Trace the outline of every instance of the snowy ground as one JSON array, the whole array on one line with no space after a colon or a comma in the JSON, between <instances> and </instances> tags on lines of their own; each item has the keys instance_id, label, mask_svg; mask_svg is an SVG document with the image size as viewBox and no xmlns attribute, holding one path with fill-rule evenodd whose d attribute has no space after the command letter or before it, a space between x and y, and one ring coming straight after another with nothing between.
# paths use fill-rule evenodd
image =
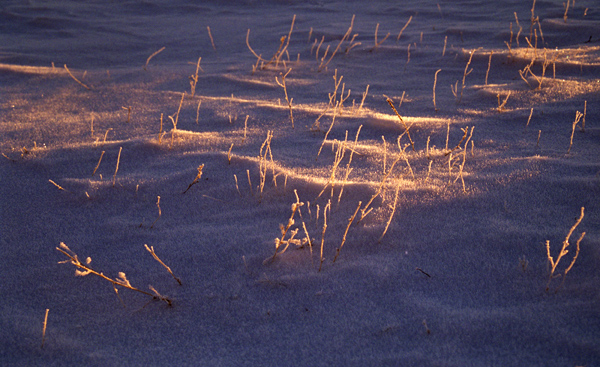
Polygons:
<instances>
[{"instance_id":1,"label":"snowy ground","mask_svg":"<svg viewBox=\"0 0 600 367\"><path fill-rule=\"evenodd\" d=\"M135 0L118 2L4 1L0 7L0 240L2 250L0 318L0 365L397 366L600 366L600 9L594 1L578 0L566 10L562 1L428 1L418 2L260 1L218 2ZM150 284L166 299L162 300L116 285L93 274L75 276L76 266L57 248L63 242L82 263L122 284L121 271L133 287L151 293ZM556 261L566 236L583 213L551 279L549 255ZM145 248L147 243L182 282L181 286ZM276 244L291 215L294 220L278 249ZM42 346L46 309L49 313Z\"/></svg>"}]
</instances>

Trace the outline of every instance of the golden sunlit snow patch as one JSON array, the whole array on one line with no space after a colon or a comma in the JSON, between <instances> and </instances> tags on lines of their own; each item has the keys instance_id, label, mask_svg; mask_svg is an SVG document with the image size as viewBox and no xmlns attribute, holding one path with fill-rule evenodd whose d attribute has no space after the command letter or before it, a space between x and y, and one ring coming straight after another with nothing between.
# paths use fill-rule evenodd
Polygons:
<instances>
[{"instance_id":1,"label":"golden sunlit snow patch","mask_svg":"<svg viewBox=\"0 0 600 367\"><path fill-rule=\"evenodd\" d=\"M498 94L503 99L510 93L508 105L514 108L521 108L536 107L542 104L571 99L586 94L600 92L600 80L555 79L546 77L544 78L540 89L530 89L522 80L507 84L499 84L484 86L474 86L473 89L480 89L480 93L493 98L498 98ZM528 79L530 85L537 85L537 81L532 78Z\"/></svg>"}]
</instances>

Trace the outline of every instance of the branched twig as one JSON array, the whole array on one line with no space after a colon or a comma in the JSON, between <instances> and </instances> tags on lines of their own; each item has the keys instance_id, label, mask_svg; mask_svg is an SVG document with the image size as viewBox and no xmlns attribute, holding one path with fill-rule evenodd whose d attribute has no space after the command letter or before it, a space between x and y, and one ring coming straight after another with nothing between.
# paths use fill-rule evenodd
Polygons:
<instances>
[{"instance_id":1,"label":"branched twig","mask_svg":"<svg viewBox=\"0 0 600 367\"><path fill-rule=\"evenodd\" d=\"M562 257L566 255L569 251L567 249L570 245L569 241L570 237L583 219L584 215L584 207L582 207L580 216L570 230L567 235L563 242L561 250L555 261L551 255L550 250L550 240L546 241L547 258L550 263L551 268L548 281L546 287L546 291L550 290L549 289L551 280L554 278L554 273ZM567 267L562 275L563 278L561 283L555 292L557 292L564 283L565 278L567 274L573 266L579 254L580 250L580 242L584 237L586 233L584 231L580 236L576 243L576 252L569 266ZM560 277L560 274L556 275Z\"/></svg>"},{"instance_id":2,"label":"branched twig","mask_svg":"<svg viewBox=\"0 0 600 367\"><path fill-rule=\"evenodd\" d=\"M132 286L123 272L119 272L119 276L114 279L106 276L102 273L95 270L90 267L91 259L90 257L86 258L85 263L83 263L79 260L77 255L67 247L67 245L61 242L59 247L55 248L69 258L58 263L70 263L83 270L76 270L75 275L78 276L84 276L92 274L110 282L116 290L118 286L132 290L166 302L170 306L172 306L172 301L167 297L161 295L154 290L154 294ZM151 285L149 289L152 289Z\"/></svg>"}]
</instances>

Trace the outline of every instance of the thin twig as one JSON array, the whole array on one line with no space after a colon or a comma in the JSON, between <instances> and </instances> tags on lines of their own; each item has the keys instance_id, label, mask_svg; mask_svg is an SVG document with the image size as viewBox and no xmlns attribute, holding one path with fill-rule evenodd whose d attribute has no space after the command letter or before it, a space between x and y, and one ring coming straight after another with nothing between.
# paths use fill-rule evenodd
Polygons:
<instances>
[{"instance_id":1,"label":"thin twig","mask_svg":"<svg viewBox=\"0 0 600 367\"><path fill-rule=\"evenodd\" d=\"M154 259L159 262L162 266L166 268L166 269L179 284L179 285L183 285L180 279L174 275L172 271L169 266L166 265L156 254L154 250L153 246L148 247L148 245L146 244L144 245L147 251L150 252Z\"/></svg>"},{"instance_id":2,"label":"thin twig","mask_svg":"<svg viewBox=\"0 0 600 367\"><path fill-rule=\"evenodd\" d=\"M143 70L147 70L147 67L150 60L155 56L165 50L166 47L163 47L158 50L150 55L147 59L145 64L143 68L145 69Z\"/></svg>"},{"instance_id":3,"label":"thin twig","mask_svg":"<svg viewBox=\"0 0 600 367\"><path fill-rule=\"evenodd\" d=\"M85 89L90 90L92 89L77 79L71 72L68 68L66 64L64 64L64 67L69 75L79 84L85 88Z\"/></svg>"}]
</instances>

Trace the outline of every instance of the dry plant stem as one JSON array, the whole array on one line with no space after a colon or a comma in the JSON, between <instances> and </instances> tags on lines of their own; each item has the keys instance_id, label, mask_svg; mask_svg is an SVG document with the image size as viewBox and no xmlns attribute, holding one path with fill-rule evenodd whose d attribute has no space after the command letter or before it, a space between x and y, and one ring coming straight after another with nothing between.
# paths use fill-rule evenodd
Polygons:
<instances>
[{"instance_id":1,"label":"dry plant stem","mask_svg":"<svg viewBox=\"0 0 600 367\"><path fill-rule=\"evenodd\" d=\"M387 145L385 139L386 138L382 135L383 153L383 170L384 174L386 172L387 156Z\"/></svg>"},{"instance_id":2,"label":"dry plant stem","mask_svg":"<svg viewBox=\"0 0 600 367\"><path fill-rule=\"evenodd\" d=\"M112 128L111 128L107 129L107 130L104 135L103 144L107 143L106 142L107 137L110 130L111 132Z\"/></svg>"},{"instance_id":3,"label":"dry plant stem","mask_svg":"<svg viewBox=\"0 0 600 367\"><path fill-rule=\"evenodd\" d=\"M444 44L442 53L442 57L446 55L445 54L447 43L447 36L445 36Z\"/></svg>"},{"instance_id":4,"label":"dry plant stem","mask_svg":"<svg viewBox=\"0 0 600 367\"><path fill-rule=\"evenodd\" d=\"M153 246L148 247L148 245L146 244L144 245L147 251L151 254L153 258L161 264L178 283L179 285L183 285L180 279L174 275L174 274L170 268L170 267L165 264L156 254L154 250Z\"/></svg>"},{"instance_id":5,"label":"dry plant stem","mask_svg":"<svg viewBox=\"0 0 600 367\"><path fill-rule=\"evenodd\" d=\"M578 111L576 111L576 117L572 125L572 131L570 139L570 144L568 149L567 154L569 154L572 147L573 143L574 134L576 126L582 117L584 115Z\"/></svg>"},{"instance_id":6,"label":"dry plant stem","mask_svg":"<svg viewBox=\"0 0 600 367\"><path fill-rule=\"evenodd\" d=\"M232 158L231 152L234 145L234 143L232 143L229 149L227 154L228 162L229 166L231 163L231 156Z\"/></svg>"},{"instance_id":7,"label":"dry plant stem","mask_svg":"<svg viewBox=\"0 0 600 367\"><path fill-rule=\"evenodd\" d=\"M209 26L207 26L207 30L211 43L212 46L215 51L216 51L216 48L212 34Z\"/></svg>"},{"instance_id":8,"label":"dry plant stem","mask_svg":"<svg viewBox=\"0 0 600 367\"><path fill-rule=\"evenodd\" d=\"M270 60L265 60L253 50L249 43L249 39L250 29L248 29L246 37L246 42L247 46L251 52L257 59L257 63L255 67L252 68L254 72L258 67L259 62L262 63L261 69L263 69L267 66L275 62L277 66L282 56L286 53L294 26L296 15L294 15L293 18L288 36L286 37L285 36L280 39L280 45L278 49ZM287 42L284 47L284 41L285 43L287 38Z\"/></svg>"},{"instance_id":9,"label":"dry plant stem","mask_svg":"<svg viewBox=\"0 0 600 367\"><path fill-rule=\"evenodd\" d=\"M565 11L563 17L564 23L567 23L567 14L569 9L570 1L571 0L567 0L565 8Z\"/></svg>"},{"instance_id":10,"label":"dry plant stem","mask_svg":"<svg viewBox=\"0 0 600 367\"><path fill-rule=\"evenodd\" d=\"M555 261L551 255L550 250L550 242L546 241L547 256L549 263L550 261L551 268L548 281L546 287L546 291L550 290L549 289L550 283L554 276L554 273L562 257L566 255L569 251L567 249L570 245L569 241L570 237L581 222L584 216L584 207L582 207L580 216L575 223L571 228L562 244L562 247L560 252ZM580 248L580 243L586 233L584 231L578 240L576 244L576 253L573 259L570 264L567 268L562 276L563 280L561 284L564 283L564 279L566 275L571 269L575 262L578 256Z\"/></svg>"},{"instance_id":11,"label":"dry plant stem","mask_svg":"<svg viewBox=\"0 0 600 367\"><path fill-rule=\"evenodd\" d=\"M197 84L198 80L198 74L199 70L202 70L200 66L201 58L200 56L199 58L196 67L195 74L190 76L190 80L191 96L193 97L195 94ZM199 105L198 108L199 110Z\"/></svg>"},{"instance_id":12,"label":"dry plant stem","mask_svg":"<svg viewBox=\"0 0 600 367\"><path fill-rule=\"evenodd\" d=\"M389 217L383 232L379 238L378 242L379 244L387 232L388 229L390 225L396 210L398 199L401 182L401 181L400 177L398 177L397 182L395 193L394 201L391 207L392 211Z\"/></svg>"},{"instance_id":13,"label":"dry plant stem","mask_svg":"<svg viewBox=\"0 0 600 367\"><path fill-rule=\"evenodd\" d=\"M369 88L369 86L368 84L365 91L362 95L362 99L357 112L360 112L362 110L364 103L365 100L367 96Z\"/></svg>"},{"instance_id":14,"label":"dry plant stem","mask_svg":"<svg viewBox=\"0 0 600 367\"><path fill-rule=\"evenodd\" d=\"M334 89L333 93L328 94L329 100L329 106L333 108L336 104L337 98L337 92L339 88L339 86L342 84L343 74L338 80L337 75L337 69L335 69L333 77L334 83ZM343 98L343 88L342 91L341 95Z\"/></svg>"},{"instance_id":15,"label":"dry plant stem","mask_svg":"<svg viewBox=\"0 0 600 367\"><path fill-rule=\"evenodd\" d=\"M290 114L290 118L292 126L293 129L294 127L294 120L293 115L292 104L293 98L289 99L287 91L286 82L286 78L291 71L292 69L291 67L282 77L281 83L277 78L278 77L275 78L278 85L284 89L285 98L289 108Z\"/></svg>"},{"instance_id":16,"label":"dry plant stem","mask_svg":"<svg viewBox=\"0 0 600 367\"><path fill-rule=\"evenodd\" d=\"M403 134L399 136L397 140L397 144L400 151L401 157L402 158L403 158L406 163L409 170L413 179L414 180L415 180L415 176L410 164L407 156L405 152L405 150L407 146L402 147L401 143L401 139L403 135Z\"/></svg>"},{"instance_id":17,"label":"dry plant stem","mask_svg":"<svg viewBox=\"0 0 600 367\"><path fill-rule=\"evenodd\" d=\"M54 180L49 179L48 181L51 183L61 191L65 191L68 192L68 191L53 181Z\"/></svg>"},{"instance_id":18,"label":"dry plant stem","mask_svg":"<svg viewBox=\"0 0 600 367\"><path fill-rule=\"evenodd\" d=\"M90 90L92 89L80 81L71 73L66 64L64 64L64 67L68 74L79 84L83 87L88 90Z\"/></svg>"},{"instance_id":19,"label":"dry plant stem","mask_svg":"<svg viewBox=\"0 0 600 367\"><path fill-rule=\"evenodd\" d=\"M247 114L244 122L244 133L242 141L242 143L244 143L247 137L247 123L249 118L249 114L248 116Z\"/></svg>"},{"instance_id":20,"label":"dry plant stem","mask_svg":"<svg viewBox=\"0 0 600 367\"><path fill-rule=\"evenodd\" d=\"M371 50L375 50L379 47L380 47L383 42L389 37L390 33L388 32L386 36L380 41L378 43L378 33L379 23L377 23L375 33L375 45L373 49Z\"/></svg>"},{"instance_id":21,"label":"dry plant stem","mask_svg":"<svg viewBox=\"0 0 600 367\"><path fill-rule=\"evenodd\" d=\"M533 112L534 108L531 108L531 109L526 125L527 128L529 124L532 117Z\"/></svg>"},{"instance_id":22,"label":"dry plant stem","mask_svg":"<svg viewBox=\"0 0 600 367\"><path fill-rule=\"evenodd\" d=\"M350 26L345 34L338 44L336 48L331 55L326 63L322 64L324 63L322 62L318 69L319 72L326 68L327 66L331 61L335 55L339 50L343 42L348 38L351 33L352 32L355 15L352 16L352 17ZM323 59L325 58L324 56Z\"/></svg>"},{"instance_id":23,"label":"dry plant stem","mask_svg":"<svg viewBox=\"0 0 600 367\"><path fill-rule=\"evenodd\" d=\"M272 257L265 260L264 264L269 262L273 262L278 254L283 254L287 249L292 241L291 241L295 234L295 231L289 240L285 241L285 237L290 229L295 223L294 218L295 214L303 204L299 200L296 190L295 191L297 200L296 203L292 204L292 213L290 217L286 226L281 225L281 237L276 239L276 245L275 252ZM282 244L286 245L283 250L279 251Z\"/></svg>"},{"instance_id":24,"label":"dry plant stem","mask_svg":"<svg viewBox=\"0 0 600 367\"><path fill-rule=\"evenodd\" d=\"M492 50L490 53L489 59L488 62L488 67L486 73L485 81L485 85L488 85L488 77L491 66L491 62L494 51Z\"/></svg>"},{"instance_id":25,"label":"dry plant stem","mask_svg":"<svg viewBox=\"0 0 600 367\"><path fill-rule=\"evenodd\" d=\"M126 123L129 123L130 122L131 114L131 106L126 106L128 107L123 107L121 108L128 111L128 113Z\"/></svg>"},{"instance_id":26,"label":"dry plant stem","mask_svg":"<svg viewBox=\"0 0 600 367\"><path fill-rule=\"evenodd\" d=\"M239 195L240 195L241 198L242 196L242 195L239 189L237 176L238 175L234 174L234 178L236 189L237 190Z\"/></svg>"},{"instance_id":27,"label":"dry plant stem","mask_svg":"<svg viewBox=\"0 0 600 367\"><path fill-rule=\"evenodd\" d=\"M43 323L42 338L41 348L43 348L45 343L46 332L48 315L49 313L49 309L46 309L44 321Z\"/></svg>"},{"instance_id":28,"label":"dry plant stem","mask_svg":"<svg viewBox=\"0 0 600 367\"><path fill-rule=\"evenodd\" d=\"M327 132L326 133L323 141L319 149L316 159L318 159L319 156L326 141L329 134L330 133L335 122L336 115L338 108L340 102L338 101L335 106L334 109L332 120L332 121Z\"/></svg>"},{"instance_id":29,"label":"dry plant stem","mask_svg":"<svg viewBox=\"0 0 600 367\"><path fill-rule=\"evenodd\" d=\"M273 137L273 132L269 130L267 133L267 136L260 148L259 155L259 171L260 177L259 186L260 200L262 200L262 196L266 179L266 174L268 169L268 165L267 154L270 154L271 151L270 144ZM273 165L272 157L271 154L271 161Z\"/></svg>"},{"instance_id":30,"label":"dry plant stem","mask_svg":"<svg viewBox=\"0 0 600 367\"><path fill-rule=\"evenodd\" d=\"M288 54L288 62L289 60L289 55L287 51L289 45L295 22L296 16L294 13L293 17L288 35L286 39L286 44L284 48L279 52L279 55L276 55L277 65L279 62L284 53L287 54Z\"/></svg>"},{"instance_id":31,"label":"dry plant stem","mask_svg":"<svg viewBox=\"0 0 600 367\"><path fill-rule=\"evenodd\" d=\"M105 151L103 151L102 150L101 155L97 164L93 171L92 176L92 178L95 174L97 170L98 169L101 162L104 154L105 154Z\"/></svg>"},{"instance_id":32,"label":"dry plant stem","mask_svg":"<svg viewBox=\"0 0 600 367\"><path fill-rule=\"evenodd\" d=\"M199 100L197 107L196 116L196 125L200 124L199 123L199 111L202 101L203 100Z\"/></svg>"},{"instance_id":33,"label":"dry plant stem","mask_svg":"<svg viewBox=\"0 0 600 367\"><path fill-rule=\"evenodd\" d=\"M355 47L356 47L362 44L361 42L355 42L355 40L358 35L358 33L355 33L351 39L350 38L349 44L346 48L345 52L347 55L349 51Z\"/></svg>"},{"instance_id":34,"label":"dry plant stem","mask_svg":"<svg viewBox=\"0 0 600 367\"><path fill-rule=\"evenodd\" d=\"M181 109L185 95L185 92L183 92L181 98L179 106L174 120L172 116L168 116L172 120L173 128L171 132L171 144L169 149L172 149L174 142L175 133L177 129L178 120Z\"/></svg>"},{"instance_id":35,"label":"dry plant stem","mask_svg":"<svg viewBox=\"0 0 600 367\"><path fill-rule=\"evenodd\" d=\"M162 47L162 48L151 54L146 61L145 65L144 66L144 70L147 70L147 67L151 59L158 54L165 50L166 47Z\"/></svg>"},{"instance_id":36,"label":"dry plant stem","mask_svg":"<svg viewBox=\"0 0 600 367\"><path fill-rule=\"evenodd\" d=\"M406 28L407 28L411 21L413 16L410 16L408 20L404 26L400 31L397 37L397 40L398 42L402 35L402 34Z\"/></svg>"},{"instance_id":37,"label":"dry plant stem","mask_svg":"<svg viewBox=\"0 0 600 367\"><path fill-rule=\"evenodd\" d=\"M517 14L515 11L514 14L516 23L519 28L519 30L516 36L516 39L517 47L519 47L519 37L521 33L523 28L520 26Z\"/></svg>"},{"instance_id":38,"label":"dry plant stem","mask_svg":"<svg viewBox=\"0 0 600 367\"><path fill-rule=\"evenodd\" d=\"M388 97L386 100L396 114L405 129L405 132L410 142L412 150L415 151L414 143L410 135L409 128L404 121L399 113L396 109L391 99Z\"/></svg>"},{"instance_id":39,"label":"dry plant stem","mask_svg":"<svg viewBox=\"0 0 600 367\"><path fill-rule=\"evenodd\" d=\"M119 168L120 158L122 150L122 146L121 148L120 146L115 170L113 177L113 187L115 186L116 180L116 176Z\"/></svg>"},{"instance_id":40,"label":"dry plant stem","mask_svg":"<svg viewBox=\"0 0 600 367\"><path fill-rule=\"evenodd\" d=\"M253 189L251 181L249 170L245 171L247 172L247 176L250 190L250 194L254 196Z\"/></svg>"},{"instance_id":41,"label":"dry plant stem","mask_svg":"<svg viewBox=\"0 0 600 367\"><path fill-rule=\"evenodd\" d=\"M158 138L158 144L160 145L162 141L163 123L163 113L161 113L160 124L160 126Z\"/></svg>"},{"instance_id":42,"label":"dry plant stem","mask_svg":"<svg viewBox=\"0 0 600 367\"><path fill-rule=\"evenodd\" d=\"M358 138L363 125L360 125L357 131L353 147L352 147L347 165L346 164L346 169L344 179L338 196L338 200L337 202L339 205L344 189L345 185L348 179L349 175L351 171L350 167L352 160L354 152L356 151L357 143Z\"/></svg>"},{"instance_id":43,"label":"dry plant stem","mask_svg":"<svg viewBox=\"0 0 600 367\"><path fill-rule=\"evenodd\" d=\"M585 125L586 117L587 105L587 101L588 100L584 101L584 110L582 118L582 126L581 128L582 132L585 132Z\"/></svg>"},{"instance_id":44,"label":"dry plant stem","mask_svg":"<svg viewBox=\"0 0 600 367\"><path fill-rule=\"evenodd\" d=\"M158 220L160 219L162 212L161 213L160 202L160 196L157 196L157 200L156 204L158 209L158 216L155 220L151 225L150 228L154 228L153 227Z\"/></svg>"},{"instance_id":45,"label":"dry plant stem","mask_svg":"<svg viewBox=\"0 0 600 367\"><path fill-rule=\"evenodd\" d=\"M438 110L438 108L436 106L436 98L435 94L436 90L437 79L438 73L443 69L438 69L435 73L434 77L433 92L433 104L435 112L439 111Z\"/></svg>"},{"instance_id":46,"label":"dry plant stem","mask_svg":"<svg viewBox=\"0 0 600 367\"><path fill-rule=\"evenodd\" d=\"M456 150L461 148L460 147L460 146L465 139L467 138L468 130L469 130L468 127L464 129L460 129L463 131L463 136L457 145L449 151L447 151L444 155L446 156L450 154Z\"/></svg>"},{"instance_id":47,"label":"dry plant stem","mask_svg":"<svg viewBox=\"0 0 600 367\"><path fill-rule=\"evenodd\" d=\"M424 318L423 323L423 324L425 328L426 334L431 334L431 331L428 327L426 320ZM421 272L429 277L431 277L430 275L421 270L422 269L417 268L417 270L421 271Z\"/></svg>"},{"instance_id":48,"label":"dry plant stem","mask_svg":"<svg viewBox=\"0 0 600 367\"><path fill-rule=\"evenodd\" d=\"M94 122L94 115L95 114L91 113L91 124L90 122L91 130L91 138L93 141L94 137L94 126L93 128Z\"/></svg>"},{"instance_id":49,"label":"dry plant stem","mask_svg":"<svg viewBox=\"0 0 600 367\"><path fill-rule=\"evenodd\" d=\"M465 148L463 151L463 158L462 162L459 167L459 172L457 177L454 182L460 178L462 183L463 192L466 193L466 188L464 179L463 174L464 167L466 162L467 148L468 144L472 137L474 129L474 125L471 129L470 135L465 143ZM467 129L468 131L468 126Z\"/></svg>"},{"instance_id":50,"label":"dry plant stem","mask_svg":"<svg viewBox=\"0 0 600 367\"><path fill-rule=\"evenodd\" d=\"M198 171L197 175L193 181L189 184L187 188L182 194L185 194L194 184L198 183L201 178L203 171L204 164L200 164L197 169Z\"/></svg>"},{"instance_id":51,"label":"dry plant stem","mask_svg":"<svg viewBox=\"0 0 600 367\"><path fill-rule=\"evenodd\" d=\"M110 282L116 291L116 286L120 286L149 296L155 299L159 299L165 302L170 306L172 306L172 301L168 298L160 295L155 292L155 294L148 292L142 290L132 286L126 278L124 273L119 273L119 277L115 279L110 278L88 266L91 261L92 260L88 257L85 264L81 263L77 255L70 250L65 244L61 242L60 247L56 247L56 249L68 257L68 260L62 261L59 263L66 263L68 262L83 270L83 271L76 270L76 275L81 276L92 274Z\"/></svg>"},{"instance_id":52,"label":"dry plant stem","mask_svg":"<svg viewBox=\"0 0 600 367\"><path fill-rule=\"evenodd\" d=\"M317 197L318 199L322 195L328 186L331 186L331 196L333 196L334 187L335 183L335 178L338 167L345 154L347 139L347 130L346 133L346 139L342 142L338 142L338 147L335 153L334 160L332 167L330 176L328 181L320 192Z\"/></svg>"},{"instance_id":53,"label":"dry plant stem","mask_svg":"<svg viewBox=\"0 0 600 367\"><path fill-rule=\"evenodd\" d=\"M530 37L529 36L530 40L532 36L532 30L535 23L536 18L534 14L534 12L536 0L533 0L533 2L531 10L531 19Z\"/></svg>"},{"instance_id":54,"label":"dry plant stem","mask_svg":"<svg viewBox=\"0 0 600 367\"><path fill-rule=\"evenodd\" d=\"M388 177L392 172L394 167L401 158L402 157L398 157L392 164L389 169L387 173L385 171L382 180L379 185L376 191L372 196L365 206L361 210L361 216L357 223L360 223L373 209L369 207L372 203L381 193Z\"/></svg>"},{"instance_id":55,"label":"dry plant stem","mask_svg":"<svg viewBox=\"0 0 600 367\"><path fill-rule=\"evenodd\" d=\"M475 50L474 50L470 52L470 56L465 68L462 81L462 85L460 93L460 96L457 103L460 103L462 99L464 88L465 90L465 83L467 75L469 75L472 71L474 69L469 70L469 66L472 60L474 53L475 55Z\"/></svg>"},{"instance_id":56,"label":"dry plant stem","mask_svg":"<svg viewBox=\"0 0 600 367\"><path fill-rule=\"evenodd\" d=\"M317 48L315 55L317 62L318 60L318 56L320 48L324 41L324 36L322 36L321 40L318 45ZM315 44L317 41L317 39L315 39Z\"/></svg>"},{"instance_id":57,"label":"dry plant stem","mask_svg":"<svg viewBox=\"0 0 600 367\"><path fill-rule=\"evenodd\" d=\"M359 201L356 209L352 216L348 219L348 224L344 233L341 244L340 245L336 250L336 254L333 260L334 264L336 260L339 255L342 248L346 241L346 238L349 230L362 204L362 201Z\"/></svg>"},{"instance_id":58,"label":"dry plant stem","mask_svg":"<svg viewBox=\"0 0 600 367\"><path fill-rule=\"evenodd\" d=\"M511 91L509 91L506 96L506 97L502 103L500 104L499 105L497 110L500 112L504 111L504 109L511 94Z\"/></svg>"},{"instance_id":59,"label":"dry plant stem","mask_svg":"<svg viewBox=\"0 0 600 367\"><path fill-rule=\"evenodd\" d=\"M331 200L329 200L323 211L323 218L324 218L322 234L320 250L320 262L318 271L320 272L321 270L324 259L323 256L324 244L324 240L327 227L327 213L330 208L331 204Z\"/></svg>"}]
</instances>

